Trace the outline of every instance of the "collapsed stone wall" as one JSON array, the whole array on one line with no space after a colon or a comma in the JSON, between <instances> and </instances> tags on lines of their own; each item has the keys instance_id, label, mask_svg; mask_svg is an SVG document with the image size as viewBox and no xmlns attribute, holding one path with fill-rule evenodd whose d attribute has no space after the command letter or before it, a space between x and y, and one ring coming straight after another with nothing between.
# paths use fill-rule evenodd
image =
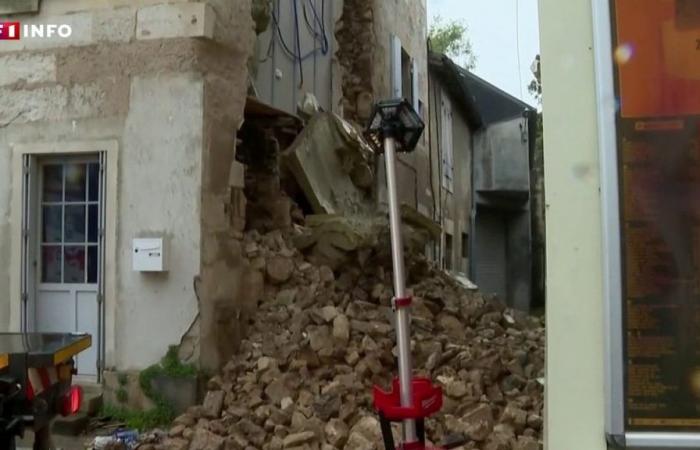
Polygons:
<instances>
[{"instance_id":1,"label":"collapsed stone wall","mask_svg":"<svg viewBox=\"0 0 700 450\"><path fill-rule=\"evenodd\" d=\"M392 295L391 259L385 224L378 221L364 228L362 238L349 242L342 230L344 221L336 218L327 226L272 231L263 235L254 230L245 234L244 251L254 267L264 274L264 294L255 315L250 317L250 333L220 374L210 379L204 404L192 408L176 419L164 441L143 443L143 450L301 449L308 450L324 449L367 450L382 448L379 424L372 407L372 385L388 386L395 371L396 350L389 303ZM453 432L467 437L464 449L499 450L541 450L542 428L544 357L544 331L542 321L505 308L493 299L463 288L449 276L434 269L416 249L418 242L407 246L407 268L409 291L414 296L412 345L417 373L428 375L444 387L445 397L443 411L426 422L427 437L435 443ZM345 259L333 270L316 250L319 243L330 239ZM352 222L348 225L351 232L358 228Z\"/></svg>"},{"instance_id":2,"label":"collapsed stone wall","mask_svg":"<svg viewBox=\"0 0 700 450\"><path fill-rule=\"evenodd\" d=\"M338 43L336 55L342 70L342 101L343 117L348 120L363 124L369 119L375 96L372 83L373 77L373 55L375 51L376 43L373 15L373 0L344 0L341 18L336 25L335 35Z\"/></svg>"},{"instance_id":3,"label":"collapsed stone wall","mask_svg":"<svg viewBox=\"0 0 700 450\"><path fill-rule=\"evenodd\" d=\"M248 67L243 63L253 53L254 29L250 2L214 2L223 24L235 24L239 34L233 48L210 44L200 58L207 69L204 76L204 146L202 156L201 231L201 255L199 301L200 321L200 368L206 371L217 371L229 357L242 337L239 323L240 313L256 295L246 286L252 276L248 270L246 260L242 254L240 241L245 222L244 169L235 159L237 132L243 122L248 82Z\"/></svg>"}]
</instances>

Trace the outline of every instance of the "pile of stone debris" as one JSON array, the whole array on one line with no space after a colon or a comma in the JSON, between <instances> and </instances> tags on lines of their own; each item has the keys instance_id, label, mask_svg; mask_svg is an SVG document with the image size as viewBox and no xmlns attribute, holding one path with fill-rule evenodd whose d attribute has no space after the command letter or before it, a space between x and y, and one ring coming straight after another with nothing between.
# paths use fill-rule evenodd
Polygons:
<instances>
[{"instance_id":1,"label":"pile of stone debris","mask_svg":"<svg viewBox=\"0 0 700 450\"><path fill-rule=\"evenodd\" d=\"M299 226L290 231L275 231L262 235L254 231L245 234L244 245L249 260L266 273L264 295L240 349L219 375L210 379L205 400L176 419L164 442L141 445L142 449L220 450L247 449L338 449L358 450L382 448L379 424L372 407L372 385L379 384L387 387L396 371L394 337L390 304L392 285L389 241L386 235L376 234L374 239L348 239L327 223L321 236ZM410 292L413 296L412 342L415 371L433 378L444 387L445 397L442 412L426 421L426 435L432 442L452 433L463 433L469 440L464 449L509 450L536 450L542 448L544 337L543 321L511 310L473 290L466 290L448 275L433 268L423 255L408 251L407 264ZM324 265L324 249L336 233L334 260Z\"/></svg>"}]
</instances>

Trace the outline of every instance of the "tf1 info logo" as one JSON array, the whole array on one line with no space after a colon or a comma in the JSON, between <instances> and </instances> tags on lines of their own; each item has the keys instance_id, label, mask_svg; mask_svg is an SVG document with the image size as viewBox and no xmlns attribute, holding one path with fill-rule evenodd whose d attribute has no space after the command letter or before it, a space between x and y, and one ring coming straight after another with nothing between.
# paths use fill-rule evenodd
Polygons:
<instances>
[{"instance_id":1,"label":"tf1 info logo","mask_svg":"<svg viewBox=\"0 0 700 450\"><path fill-rule=\"evenodd\" d=\"M25 24L23 25L19 22L0 22L0 40L19 40L23 38L52 38L56 37L63 38L69 38L72 34L72 26L65 24Z\"/></svg>"}]
</instances>

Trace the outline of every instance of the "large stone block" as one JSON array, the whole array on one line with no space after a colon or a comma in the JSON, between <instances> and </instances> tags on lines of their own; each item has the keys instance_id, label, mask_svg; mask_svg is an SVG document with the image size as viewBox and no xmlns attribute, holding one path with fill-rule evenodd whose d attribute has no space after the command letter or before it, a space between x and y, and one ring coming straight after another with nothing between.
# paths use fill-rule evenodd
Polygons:
<instances>
[{"instance_id":1,"label":"large stone block","mask_svg":"<svg viewBox=\"0 0 700 450\"><path fill-rule=\"evenodd\" d=\"M96 10L93 21L94 25L93 32L93 39L97 42L128 42L134 38L134 33L136 22L136 9L131 7L121 7L116 9Z\"/></svg>"},{"instance_id":2,"label":"large stone block","mask_svg":"<svg viewBox=\"0 0 700 450\"><path fill-rule=\"evenodd\" d=\"M0 56L0 86L4 86L23 81L27 83L55 82L56 78L56 59L54 55L42 55L24 54L20 53L10 55Z\"/></svg>"},{"instance_id":3,"label":"large stone block","mask_svg":"<svg viewBox=\"0 0 700 450\"><path fill-rule=\"evenodd\" d=\"M68 90L62 86L53 86L30 90L15 90L7 88L0 89L0 102L3 106L0 110L0 124L18 123L45 120L50 121L57 120L65 115L68 105Z\"/></svg>"},{"instance_id":4,"label":"large stone block","mask_svg":"<svg viewBox=\"0 0 700 450\"><path fill-rule=\"evenodd\" d=\"M0 124L21 123L44 121L55 121L99 116L104 109L106 96L105 92L98 84L81 84L68 88L58 85L43 87L35 89L24 89L0 88L0 101L3 106L0 110Z\"/></svg>"},{"instance_id":5,"label":"large stone block","mask_svg":"<svg viewBox=\"0 0 700 450\"><path fill-rule=\"evenodd\" d=\"M180 4L163 4L140 8L137 13L136 38L142 40L187 37L214 38L215 15L213 10L207 3L182 3Z\"/></svg>"}]
</instances>

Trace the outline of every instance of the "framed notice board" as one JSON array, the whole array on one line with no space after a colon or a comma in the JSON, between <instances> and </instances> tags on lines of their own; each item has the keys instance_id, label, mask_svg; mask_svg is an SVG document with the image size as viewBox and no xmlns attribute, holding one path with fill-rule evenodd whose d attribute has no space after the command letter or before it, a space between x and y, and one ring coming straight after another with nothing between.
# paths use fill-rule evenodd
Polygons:
<instances>
[{"instance_id":1,"label":"framed notice board","mask_svg":"<svg viewBox=\"0 0 700 450\"><path fill-rule=\"evenodd\" d=\"M609 443L619 448L648 449L700 448L700 0L593 0L594 36L603 213L606 316L606 430Z\"/></svg>"}]
</instances>

